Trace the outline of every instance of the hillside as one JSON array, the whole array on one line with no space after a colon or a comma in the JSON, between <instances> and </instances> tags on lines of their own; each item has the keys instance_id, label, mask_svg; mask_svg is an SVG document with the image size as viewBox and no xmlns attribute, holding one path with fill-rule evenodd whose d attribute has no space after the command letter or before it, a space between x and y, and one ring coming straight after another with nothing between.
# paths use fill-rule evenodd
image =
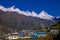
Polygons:
<instances>
[{"instance_id":1,"label":"hillside","mask_svg":"<svg viewBox=\"0 0 60 40\"><path fill-rule=\"evenodd\" d=\"M23 29L31 29L35 27L42 27L40 28L47 26L48 27L53 24L54 24L54 22L50 20L38 18L36 17L26 16L22 14L17 13L17 12L8 11L4 12L5 11L0 10L0 22L1 30L0 31L1 31L5 33L10 32L19 31ZM1 24L2 24L2 25L1 26ZM2 26L3 26L3 27L2 28Z\"/></svg>"},{"instance_id":2,"label":"hillside","mask_svg":"<svg viewBox=\"0 0 60 40\"><path fill-rule=\"evenodd\" d=\"M59 22L51 26L52 29L56 29L60 30L60 20Z\"/></svg>"}]
</instances>

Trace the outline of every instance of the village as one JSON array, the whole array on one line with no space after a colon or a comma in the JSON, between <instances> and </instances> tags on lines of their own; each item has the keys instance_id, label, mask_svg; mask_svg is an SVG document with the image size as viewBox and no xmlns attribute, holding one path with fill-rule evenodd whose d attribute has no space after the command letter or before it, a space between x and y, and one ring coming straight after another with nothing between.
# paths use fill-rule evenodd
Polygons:
<instances>
[{"instance_id":1,"label":"village","mask_svg":"<svg viewBox=\"0 0 60 40\"><path fill-rule=\"evenodd\" d=\"M43 30L22 30L19 32L8 33L8 34L3 36L5 37L3 38L4 37L0 38L2 40L2 39L7 40L12 40L25 39L34 39L42 37L46 37L46 36L51 34L52 35L60 33L59 32L59 30L55 30L57 29L53 30L49 30L51 31Z\"/></svg>"}]
</instances>

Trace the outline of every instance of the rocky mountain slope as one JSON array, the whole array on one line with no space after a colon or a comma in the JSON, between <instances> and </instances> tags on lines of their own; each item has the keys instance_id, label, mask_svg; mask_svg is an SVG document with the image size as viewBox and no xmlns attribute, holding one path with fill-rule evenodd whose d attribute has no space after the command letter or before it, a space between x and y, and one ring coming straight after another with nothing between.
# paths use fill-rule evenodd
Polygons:
<instances>
[{"instance_id":1,"label":"rocky mountain slope","mask_svg":"<svg viewBox=\"0 0 60 40\"><path fill-rule=\"evenodd\" d=\"M48 27L56 23L56 22L59 20L55 21L54 17L48 14L44 11L43 11L39 14L34 13L36 12L31 12L33 13L26 11L28 12L20 11L18 8L14 9L14 7L9 8L5 8L2 6L0 6L0 32L2 33L6 33L10 32L19 31L23 29L31 29L35 27L40 27L40 28L44 27ZM58 19L59 19L59 18L58 17Z\"/></svg>"}]
</instances>

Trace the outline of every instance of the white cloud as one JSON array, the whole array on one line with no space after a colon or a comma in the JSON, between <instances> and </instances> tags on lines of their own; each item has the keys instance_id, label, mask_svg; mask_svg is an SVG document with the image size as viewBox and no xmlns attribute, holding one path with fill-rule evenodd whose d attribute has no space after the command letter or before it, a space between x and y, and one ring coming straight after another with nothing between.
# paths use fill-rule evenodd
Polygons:
<instances>
[{"instance_id":1,"label":"white cloud","mask_svg":"<svg viewBox=\"0 0 60 40\"><path fill-rule=\"evenodd\" d=\"M58 18L60 18L60 16L55 17Z\"/></svg>"}]
</instances>

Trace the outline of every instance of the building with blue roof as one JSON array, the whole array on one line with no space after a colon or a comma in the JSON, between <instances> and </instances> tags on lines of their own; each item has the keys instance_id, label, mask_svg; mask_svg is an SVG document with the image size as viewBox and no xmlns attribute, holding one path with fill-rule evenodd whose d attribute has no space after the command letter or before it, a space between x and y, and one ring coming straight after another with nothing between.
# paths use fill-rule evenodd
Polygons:
<instances>
[{"instance_id":1,"label":"building with blue roof","mask_svg":"<svg viewBox=\"0 0 60 40\"><path fill-rule=\"evenodd\" d=\"M36 32L38 31L34 32L33 31L33 35L40 37L41 36L46 36L47 35L46 32L42 31Z\"/></svg>"}]
</instances>

